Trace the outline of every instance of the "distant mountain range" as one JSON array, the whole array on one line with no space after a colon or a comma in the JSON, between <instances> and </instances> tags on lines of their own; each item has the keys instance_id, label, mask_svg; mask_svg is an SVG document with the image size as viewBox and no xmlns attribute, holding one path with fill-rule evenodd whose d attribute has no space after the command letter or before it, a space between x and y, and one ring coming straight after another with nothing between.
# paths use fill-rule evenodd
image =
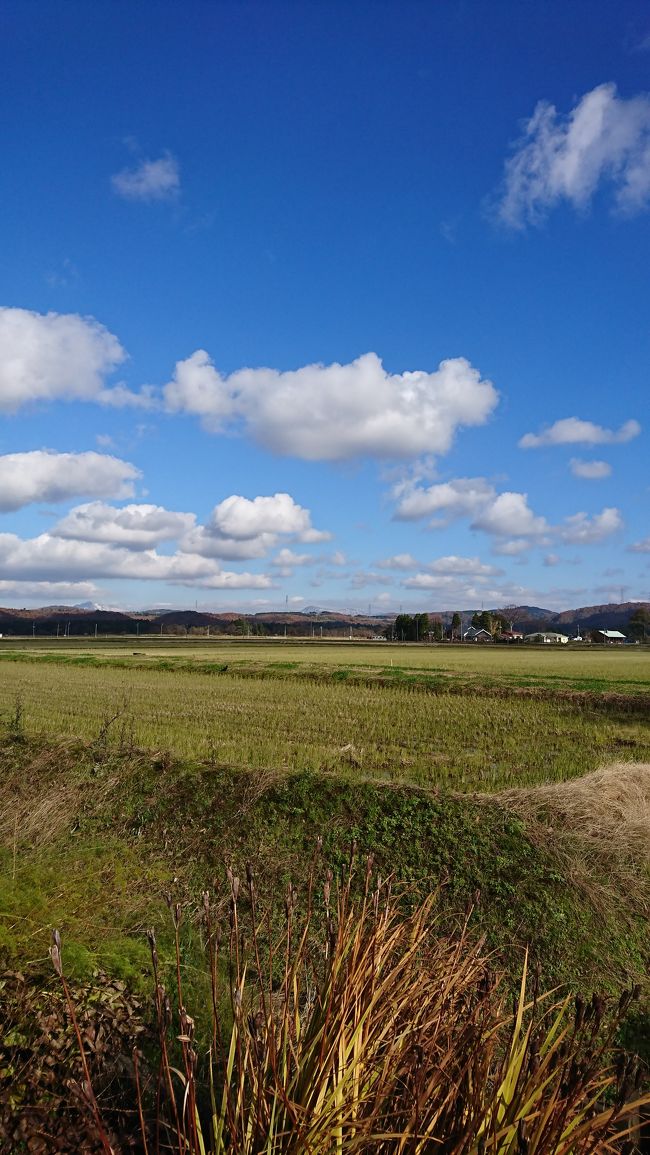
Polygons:
<instances>
[{"instance_id":1,"label":"distant mountain range","mask_svg":"<svg viewBox=\"0 0 650 1155\"><path fill-rule=\"evenodd\" d=\"M346 636L350 635L366 636L382 632L396 615L351 615L332 611L311 609L307 612L279 612L248 614L233 612L209 613L192 610L155 610L132 612L101 608L92 605L48 606L30 609L0 608L0 634L7 636L85 636L113 634L137 635L160 634L184 634L195 629L215 633L286 634L292 636ZM584 607L557 612L539 607L524 606L492 607L510 621L516 630L527 633L542 629L552 629L569 635L595 629L615 629L624 632L631 615L642 606L650 612L650 602L625 602ZM448 626L455 611L430 611L430 617L441 619ZM470 608L460 611L464 627L478 609Z\"/></svg>"}]
</instances>

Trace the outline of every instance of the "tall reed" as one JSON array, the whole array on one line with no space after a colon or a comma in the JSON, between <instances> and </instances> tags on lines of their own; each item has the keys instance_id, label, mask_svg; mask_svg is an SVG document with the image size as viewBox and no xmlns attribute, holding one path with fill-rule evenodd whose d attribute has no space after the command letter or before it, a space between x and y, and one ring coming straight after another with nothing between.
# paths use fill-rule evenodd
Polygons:
<instances>
[{"instance_id":1,"label":"tall reed","mask_svg":"<svg viewBox=\"0 0 650 1155\"><path fill-rule=\"evenodd\" d=\"M519 994L513 1003L466 924L454 939L437 932L434 895L407 912L387 881L373 880L371 859L365 866L365 885L355 886L353 859L347 877L338 887L328 871L321 890L312 876L304 904L289 886L281 929L260 909L253 872L248 866L244 883L229 869L226 911L205 891L202 908L211 987L211 1036L207 1051L207 1088L203 1102L200 1073L204 1064L193 1019L185 1008L181 943L182 908L172 906L177 948L173 1002L164 984L155 939L150 933L159 1039L158 1071L148 1081L135 1062L144 1155L172 1151L179 1155L417 1155L430 1152L463 1155L605 1155L629 1133L629 1121L650 1099L639 1092L641 1076L636 1062L621 1055L612 1060L615 1030L638 990L624 992L617 1006L608 1009L602 997L557 1000L552 994L540 994L538 976L529 977L524 959Z\"/></svg>"}]
</instances>

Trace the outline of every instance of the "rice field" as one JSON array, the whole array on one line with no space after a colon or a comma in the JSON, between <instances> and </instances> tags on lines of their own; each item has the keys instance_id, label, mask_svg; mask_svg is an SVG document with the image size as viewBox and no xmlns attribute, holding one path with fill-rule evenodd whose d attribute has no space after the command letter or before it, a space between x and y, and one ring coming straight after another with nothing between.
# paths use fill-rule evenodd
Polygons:
<instances>
[{"instance_id":1,"label":"rice field","mask_svg":"<svg viewBox=\"0 0 650 1155\"><path fill-rule=\"evenodd\" d=\"M650 692L650 646L526 646L426 645L336 641L264 639L229 639L225 640L145 637L133 637L129 639L76 638L60 639L0 639L0 660L21 656L49 659L89 656L104 662L119 662L137 666L163 660L176 663L217 664L227 663L231 669L259 668L277 672L294 667L304 671L339 668L360 671L424 672L472 681L529 686L555 686L599 691L613 689L627 693Z\"/></svg>"},{"instance_id":2,"label":"rice field","mask_svg":"<svg viewBox=\"0 0 650 1155\"><path fill-rule=\"evenodd\" d=\"M644 652L571 653L411 647L324 646L317 649L293 644L276 648L227 643L203 649L191 646L144 649L135 654L123 645L85 649L96 657L85 659L83 649L9 651L0 662L0 715L9 723L20 701L26 733L65 736L165 751L216 766L279 771L309 770L461 790L487 791L572 778L617 759L650 760L650 725L642 710L628 711L625 696L649 690L650 656ZM593 696L564 694L564 687L594 689L595 682L618 692L605 709ZM448 675L451 693L438 678L435 692L401 675L411 671ZM383 677L348 680L348 675L368 670ZM507 684L510 692L490 693L490 687ZM531 697L521 687L547 687ZM327 663L328 677L315 676Z\"/></svg>"}]
</instances>

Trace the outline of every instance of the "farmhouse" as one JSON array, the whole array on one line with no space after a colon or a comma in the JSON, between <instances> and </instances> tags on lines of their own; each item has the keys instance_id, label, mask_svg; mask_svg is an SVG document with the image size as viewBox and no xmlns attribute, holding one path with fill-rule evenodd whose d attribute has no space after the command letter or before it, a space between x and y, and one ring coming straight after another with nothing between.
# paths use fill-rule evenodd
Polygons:
<instances>
[{"instance_id":1,"label":"farmhouse","mask_svg":"<svg viewBox=\"0 0 650 1155\"><path fill-rule=\"evenodd\" d=\"M492 642L493 640L492 635L486 629L470 626L463 635L463 640L475 642Z\"/></svg>"},{"instance_id":2,"label":"farmhouse","mask_svg":"<svg viewBox=\"0 0 650 1155\"><path fill-rule=\"evenodd\" d=\"M568 636L557 632L547 631L549 632L539 632L527 634L524 639L526 643L549 644L567 644L569 640Z\"/></svg>"},{"instance_id":3,"label":"farmhouse","mask_svg":"<svg viewBox=\"0 0 650 1155\"><path fill-rule=\"evenodd\" d=\"M622 644L627 640L626 635L619 631L615 630L599 630L596 631L604 643L617 644Z\"/></svg>"}]
</instances>

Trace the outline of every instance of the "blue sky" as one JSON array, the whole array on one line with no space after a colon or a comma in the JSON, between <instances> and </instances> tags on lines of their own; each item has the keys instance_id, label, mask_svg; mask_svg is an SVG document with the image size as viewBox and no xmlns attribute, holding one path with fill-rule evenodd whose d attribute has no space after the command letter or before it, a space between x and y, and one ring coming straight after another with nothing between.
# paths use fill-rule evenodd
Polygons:
<instances>
[{"instance_id":1,"label":"blue sky","mask_svg":"<svg viewBox=\"0 0 650 1155\"><path fill-rule=\"evenodd\" d=\"M557 608L650 597L648 418L650 219L650 12L642 2L502 3L237 3L5 0L0 13L1 142L0 205L0 605L90 601L105 605L262 609L311 606L381 611L534 604Z\"/></svg>"}]
</instances>

